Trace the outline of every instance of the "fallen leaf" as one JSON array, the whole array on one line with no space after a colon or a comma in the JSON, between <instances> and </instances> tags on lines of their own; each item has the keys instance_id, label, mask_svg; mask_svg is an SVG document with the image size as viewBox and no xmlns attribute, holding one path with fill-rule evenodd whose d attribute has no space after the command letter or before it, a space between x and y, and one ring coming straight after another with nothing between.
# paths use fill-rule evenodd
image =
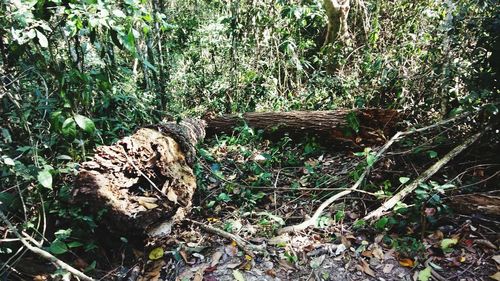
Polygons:
<instances>
[{"instance_id":1,"label":"fallen leaf","mask_svg":"<svg viewBox=\"0 0 500 281\"><path fill-rule=\"evenodd\" d=\"M365 260L361 259L360 262L360 266L363 272L368 275L374 277L375 277L375 272L371 269L369 265Z\"/></svg>"},{"instance_id":2,"label":"fallen leaf","mask_svg":"<svg viewBox=\"0 0 500 281\"><path fill-rule=\"evenodd\" d=\"M347 249L345 245L343 244L339 244L336 249L335 256L337 256L344 252Z\"/></svg>"},{"instance_id":3,"label":"fallen leaf","mask_svg":"<svg viewBox=\"0 0 500 281\"><path fill-rule=\"evenodd\" d=\"M210 265L211 267L215 267L219 262L224 253L222 251L218 251L214 253L213 252L211 264Z\"/></svg>"},{"instance_id":4,"label":"fallen leaf","mask_svg":"<svg viewBox=\"0 0 500 281\"><path fill-rule=\"evenodd\" d=\"M394 268L394 265L392 264L386 264L383 269L383 273L387 274L391 273L393 268Z\"/></svg>"},{"instance_id":5,"label":"fallen leaf","mask_svg":"<svg viewBox=\"0 0 500 281\"><path fill-rule=\"evenodd\" d=\"M325 259L326 257L325 255L321 255L321 256L311 259L310 264L310 265L312 269L316 269L319 268Z\"/></svg>"},{"instance_id":6,"label":"fallen leaf","mask_svg":"<svg viewBox=\"0 0 500 281\"><path fill-rule=\"evenodd\" d=\"M418 281L428 281L430 279L432 270L431 269L430 267L426 267L425 269L420 271L418 275Z\"/></svg>"},{"instance_id":7,"label":"fallen leaf","mask_svg":"<svg viewBox=\"0 0 500 281\"><path fill-rule=\"evenodd\" d=\"M400 265L406 267L414 267L414 261L412 259L406 258L404 259L399 260Z\"/></svg>"},{"instance_id":8,"label":"fallen leaf","mask_svg":"<svg viewBox=\"0 0 500 281\"><path fill-rule=\"evenodd\" d=\"M500 281L500 272L496 272L494 275L488 276L491 278L497 281Z\"/></svg>"},{"instance_id":9,"label":"fallen leaf","mask_svg":"<svg viewBox=\"0 0 500 281\"><path fill-rule=\"evenodd\" d=\"M200 267L196 272L192 280L193 281L203 281L204 279L204 275L205 271L208 266L205 264L204 264L200 266Z\"/></svg>"},{"instance_id":10,"label":"fallen leaf","mask_svg":"<svg viewBox=\"0 0 500 281\"><path fill-rule=\"evenodd\" d=\"M234 269L240 266L241 263L239 262L235 263L230 263L225 266L230 269Z\"/></svg>"},{"instance_id":11,"label":"fallen leaf","mask_svg":"<svg viewBox=\"0 0 500 281\"><path fill-rule=\"evenodd\" d=\"M170 188L167 194L167 198L171 201L175 203L177 203L177 195L173 189L171 188Z\"/></svg>"},{"instance_id":12,"label":"fallen leaf","mask_svg":"<svg viewBox=\"0 0 500 281\"><path fill-rule=\"evenodd\" d=\"M458 243L458 239L456 238L447 238L442 240L440 245L442 250L444 250L444 251L449 249Z\"/></svg>"},{"instance_id":13,"label":"fallen leaf","mask_svg":"<svg viewBox=\"0 0 500 281\"><path fill-rule=\"evenodd\" d=\"M496 255L491 258L498 264L500 264L500 255Z\"/></svg>"},{"instance_id":14,"label":"fallen leaf","mask_svg":"<svg viewBox=\"0 0 500 281\"><path fill-rule=\"evenodd\" d=\"M233 270L233 277L234 277L236 281L245 281L245 279L242 273L238 270Z\"/></svg>"},{"instance_id":15,"label":"fallen leaf","mask_svg":"<svg viewBox=\"0 0 500 281\"><path fill-rule=\"evenodd\" d=\"M375 244L372 250L372 255L376 258L380 260L383 260L384 258L384 254L382 249L376 244Z\"/></svg>"},{"instance_id":16,"label":"fallen leaf","mask_svg":"<svg viewBox=\"0 0 500 281\"><path fill-rule=\"evenodd\" d=\"M232 257L237 255L238 251L238 250L237 246L232 243L231 244L226 246L225 248L225 252L227 255Z\"/></svg>"},{"instance_id":17,"label":"fallen leaf","mask_svg":"<svg viewBox=\"0 0 500 281\"><path fill-rule=\"evenodd\" d=\"M272 269L267 269L265 272L266 274L274 278L276 277L276 272Z\"/></svg>"},{"instance_id":18,"label":"fallen leaf","mask_svg":"<svg viewBox=\"0 0 500 281\"><path fill-rule=\"evenodd\" d=\"M159 247L152 249L148 256L150 260L156 260L162 258L164 254L164 252L163 248Z\"/></svg>"}]
</instances>

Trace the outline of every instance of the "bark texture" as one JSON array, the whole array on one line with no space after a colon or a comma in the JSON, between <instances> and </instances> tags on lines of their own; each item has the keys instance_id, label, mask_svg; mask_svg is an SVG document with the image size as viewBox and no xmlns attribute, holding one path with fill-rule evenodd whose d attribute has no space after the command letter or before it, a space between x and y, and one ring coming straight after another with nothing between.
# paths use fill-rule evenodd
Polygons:
<instances>
[{"instance_id":1,"label":"bark texture","mask_svg":"<svg viewBox=\"0 0 500 281\"><path fill-rule=\"evenodd\" d=\"M204 137L204 122L199 120L187 120L178 124L174 122L157 125L157 129L147 128L142 128L131 136L123 139L111 146L102 146L97 149L93 159L83 163L75 182L74 201L87 202L93 210L97 212L103 209L107 209L104 218L113 230L125 230L130 233L131 229L146 232L156 224L174 218L179 218L191 208L191 200L196 188L196 179L191 167L194 157L194 145Z\"/></svg>"},{"instance_id":2,"label":"bark texture","mask_svg":"<svg viewBox=\"0 0 500 281\"><path fill-rule=\"evenodd\" d=\"M246 113L242 115L226 115L218 117L207 118L207 135L214 135L222 132L231 133L234 128L245 123L252 128L259 130L263 130L267 136L279 138L286 134L292 137L303 137L306 135L317 136L319 141L323 143L341 142L345 144L359 146L385 143L387 135L392 135L395 125L398 120L398 113L394 110L372 109L360 109L354 110L340 109L331 111L306 111L276 112ZM357 127L360 130L356 133L353 127Z\"/></svg>"}]
</instances>

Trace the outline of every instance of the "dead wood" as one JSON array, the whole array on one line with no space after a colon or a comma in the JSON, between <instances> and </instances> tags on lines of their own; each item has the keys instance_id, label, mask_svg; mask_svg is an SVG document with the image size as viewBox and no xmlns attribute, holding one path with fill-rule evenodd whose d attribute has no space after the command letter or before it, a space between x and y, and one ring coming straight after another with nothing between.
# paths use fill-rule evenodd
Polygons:
<instances>
[{"instance_id":1,"label":"dead wood","mask_svg":"<svg viewBox=\"0 0 500 281\"><path fill-rule=\"evenodd\" d=\"M4 213L0 209L0 216L1 220L5 223L8 228L21 242L25 247L33 253L39 256L52 263L59 268L65 270L69 272L74 276L81 280L88 281L94 281L96 280L88 276L61 260L56 257L50 253L40 248L43 245L36 246L32 244L36 244L32 242L33 238L29 236L26 238L22 236L19 232L12 224Z\"/></svg>"},{"instance_id":2,"label":"dead wood","mask_svg":"<svg viewBox=\"0 0 500 281\"><path fill-rule=\"evenodd\" d=\"M254 245L246 241L239 236L225 231L197 221L186 219L191 223L198 226L204 230L213 234L217 235L235 242L246 254L252 257L256 257L254 252L261 252L265 251L265 247L257 246L259 245Z\"/></svg>"},{"instance_id":3,"label":"dead wood","mask_svg":"<svg viewBox=\"0 0 500 281\"><path fill-rule=\"evenodd\" d=\"M482 215L500 217L500 196L484 193L476 193L472 194L468 194L451 196L447 200L449 204L456 212L464 214L473 215Z\"/></svg>"},{"instance_id":4,"label":"dead wood","mask_svg":"<svg viewBox=\"0 0 500 281\"><path fill-rule=\"evenodd\" d=\"M75 202L87 202L95 212L106 209L105 220L114 230L131 232L135 230L146 231L156 223L170 219L175 215L179 219L190 209L192 197L196 188L196 180L191 166L194 160L195 144L204 137L204 123L199 120L189 119L179 123L172 122L158 125L155 130L151 128L142 128L131 136L123 139L111 146L102 146L97 149L92 161L83 163L76 179L73 193Z\"/></svg>"},{"instance_id":5,"label":"dead wood","mask_svg":"<svg viewBox=\"0 0 500 281\"><path fill-rule=\"evenodd\" d=\"M418 186L418 185L427 180L438 171L452 159L460 153L467 148L479 138L483 133L476 133L461 144L457 146L419 176L412 182L388 200L381 206L364 217L364 220L377 219L384 215L388 211L392 209L397 203L402 201L405 197L414 191Z\"/></svg>"},{"instance_id":6,"label":"dead wood","mask_svg":"<svg viewBox=\"0 0 500 281\"><path fill-rule=\"evenodd\" d=\"M323 212L329 205L351 193L356 191L363 182L370 171L372 166L367 166L354 185L350 188L338 193L334 195L329 198L319 206L311 217L300 224L288 226L278 230L278 234L290 233L304 230L309 227L315 224ZM391 145L398 141L401 137L430 130L456 121L461 119L469 115L468 113L448 119L447 119L428 126L416 129L412 129L407 131L401 132L397 132L384 146L380 148L375 156L374 163L378 161L385 153Z\"/></svg>"},{"instance_id":7,"label":"dead wood","mask_svg":"<svg viewBox=\"0 0 500 281\"><path fill-rule=\"evenodd\" d=\"M386 136L391 135L395 125L399 118L397 111L393 110L375 109L358 109L354 110L341 109L329 111L302 111L280 112L259 112L247 113L240 115L226 115L218 117L206 118L207 126L207 135L211 136L222 132L231 133L235 127L239 126L245 123L250 127L258 130L263 130L267 136L280 138L287 133L291 137L297 137L301 138L307 135L316 136L321 143L341 142L346 144L359 146L362 145L383 144L386 140ZM360 127L357 133L354 130L356 126Z\"/></svg>"}]
</instances>

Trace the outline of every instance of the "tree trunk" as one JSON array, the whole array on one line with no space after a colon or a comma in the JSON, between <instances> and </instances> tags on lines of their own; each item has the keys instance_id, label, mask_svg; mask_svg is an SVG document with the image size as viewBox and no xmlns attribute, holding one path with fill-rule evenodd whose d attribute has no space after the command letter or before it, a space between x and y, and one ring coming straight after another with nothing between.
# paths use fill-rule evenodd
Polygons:
<instances>
[{"instance_id":1,"label":"tree trunk","mask_svg":"<svg viewBox=\"0 0 500 281\"><path fill-rule=\"evenodd\" d=\"M76 179L73 194L74 202L87 203L94 212L98 213L105 209L104 222L114 231L153 236L164 236L169 233L173 222L183 219L191 207L191 201L196 188L196 179L192 169L196 153L195 145L205 137L205 125L211 134L226 132L231 133L243 120L256 129L262 129L270 135L278 137L288 132L292 136L303 136L307 134L322 136L322 142L345 141L355 145L384 142L384 132L393 126L397 118L397 112L392 110L365 109L361 110L312 111L314 112L300 111L276 113L247 113L240 117L229 115L204 120L196 119L188 119L179 123L169 122L140 129L130 137L124 138L113 145L97 147L93 160L83 163Z\"/></svg>"},{"instance_id":2,"label":"tree trunk","mask_svg":"<svg viewBox=\"0 0 500 281\"><path fill-rule=\"evenodd\" d=\"M327 143L338 142L350 145L360 146L384 143L386 140L385 135L391 135L398 118L398 113L394 110L372 109L361 109L351 110L341 109L330 111L306 111L276 112L246 113L242 115L226 115L218 117L206 118L207 126L207 135L214 135L222 132L231 133L235 127L245 124L257 130L264 130L265 136L273 138L279 138L286 134L293 138L302 137L307 135L316 136L319 142L325 144Z\"/></svg>"},{"instance_id":3,"label":"tree trunk","mask_svg":"<svg viewBox=\"0 0 500 281\"><path fill-rule=\"evenodd\" d=\"M182 219L183 215L190 210L192 197L196 188L196 179L192 169L192 165L194 161L195 144L204 138L204 121L189 119L178 123L172 122L158 125L153 128L142 128L131 136L123 139L111 146L102 146L97 149L92 161L84 162L79 172L74 185L73 197L75 202L86 202L95 213L100 212L105 208L104 220L110 229L131 233L144 234L155 228L157 223L169 220Z\"/></svg>"}]
</instances>

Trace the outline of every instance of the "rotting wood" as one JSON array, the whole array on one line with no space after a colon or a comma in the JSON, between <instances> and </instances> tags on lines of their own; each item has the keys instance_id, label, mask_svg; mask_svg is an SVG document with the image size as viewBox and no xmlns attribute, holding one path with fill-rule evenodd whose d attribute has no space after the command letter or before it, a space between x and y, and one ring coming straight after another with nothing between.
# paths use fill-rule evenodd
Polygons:
<instances>
[{"instance_id":1,"label":"rotting wood","mask_svg":"<svg viewBox=\"0 0 500 281\"><path fill-rule=\"evenodd\" d=\"M466 214L473 215L477 215L479 214L489 216L493 216L500 217L500 196L492 194L482 193L475 193L471 194L456 195L446 199L448 203L456 212Z\"/></svg>"},{"instance_id":2,"label":"rotting wood","mask_svg":"<svg viewBox=\"0 0 500 281\"><path fill-rule=\"evenodd\" d=\"M98 147L92 160L83 163L76 179L73 193L75 202L84 202L96 213L105 208L104 222L113 230L157 237L168 235L174 222L184 218L191 208L191 200L196 188L196 180L192 168L196 154L195 144L205 138L205 132L212 134L224 132L230 132L244 120L251 127L264 130L271 135L279 137L286 133L302 137L308 134L317 136L319 141L325 143L339 141L357 145L373 144L385 141L385 136L394 126L399 117L395 110L369 109L361 109L351 110L341 109L332 111L295 111L291 112L247 113L242 115L243 119L234 115L229 115L204 120L196 119L187 119L181 122L166 122L140 129L131 136L124 138L113 145ZM351 122L355 123L360 132L354 133Z\"/></svg>"},{"instance_id":3,"label":"rotting wood","mask_svg":"<svg viewBox=\"0 0 500 281\"><path fill-rule=\"evenodd\" d=\"M301 138L307 135L315 136L322 143L341 142L350 145L361 146L386 143L386 136L391 135L397 121L399 121L399 116L398 112L394 110L376 109L356 109L354 110L342 109L327 111L302 111L280 112L257 112L247 113L240 115L225 115L217 117L205 118L207 125L207 135L210 136L224 132L231 133L235 127L239 126L245 123L250 127L257 130L263 130L266 136L279 138L286 134L293 138ZM359 133L354 131L352 122L359 122Z\"/></svg>"},{"instance_id":4,"label":"rotting wood","mask_svg":"<svg viewBox=\"0 0 500 281\"><path fill-rule=\"evenodd\" d=\"M75 188L73 193L75 202L87 202L95 212L106 209L105 222L113 229L118 231L122 230L131 233L139 229L142 234L155 226L157 222L173 219L182 219L183 215L191 209L192 197L196 188L196 180L192 168L195 151L194 147L197 142L204 138L204 122L196 119L188 119L179 123L172 122L158 125L156 129L148 128L142 128L131 136L123 139L111 146L102 146L97 149L92 161L83 162L75 182Z\"/></svg>"}]
</instances>

